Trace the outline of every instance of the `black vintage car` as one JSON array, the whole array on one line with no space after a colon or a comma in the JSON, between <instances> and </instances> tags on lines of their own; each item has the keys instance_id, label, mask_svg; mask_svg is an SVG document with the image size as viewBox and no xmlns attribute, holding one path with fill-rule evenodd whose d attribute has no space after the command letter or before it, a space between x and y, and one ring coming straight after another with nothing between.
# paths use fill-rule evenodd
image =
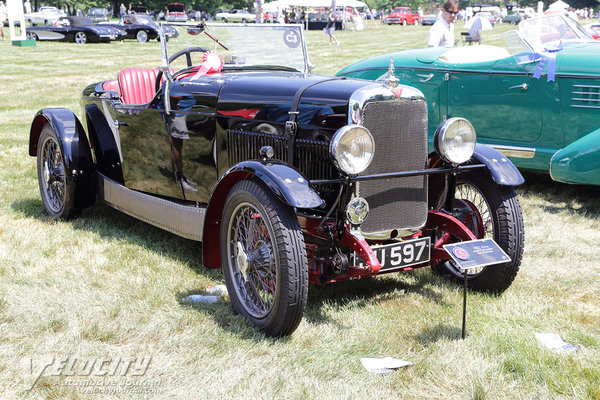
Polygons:
<instances>
[{"instance_id":1,"label":"black vintage car","mask_svg":"<svg viewBox=\"0 0 600 400\"><path fill-rule=\"evenodd\" d=\"M427 153L427 104L420 90L397 84L393 78L377 83L361 80L309 74L303 28L299 25L260 24L244 25L215 24L210 26L198 25L179 38L175 49L162 40L162 62L159 68L125 68L114 78L87 86L83 92L81 120L69 109L40 109L31 125L29 154L37 158L39 187L45 210L52 218L69 220L99 200L134 217L184 237L203 242L202 257L205 267L222 269L233 308L271 336L288 335L296 329L305 308L309 283L318 285L429 266L459 279L464 276L443 245L492 237L510 257L509 262L466 270L470 288L499 293L508 288L519 270L524 243L523 218L514 187L524 180L508 159L490 147L476 144L475 132L468 121L454 117L443 122L436 135L436 151Z\"/></svg>"},{"instance_id":2,"label":"black vintage car","mask_svg":"<svg viewBox=\"0 0 600 400\"><path fill-rule=\"evenodd\" d=\"M69 16L59 18L55 26L32 27L27 29L27 38L31 40L71 41L81 45L90 42L107 42L115 40L119 40L124 36L124 32L109 25L94 24L89 18L77 16Z\"/></svg>"},{"instance_id":3,"label":"black vintage car","mask_svg":"<svg viewBox=\"0 0 600 400\"><path fill-rule=\"evenodd\" d=\"M122 17L118 24L112 24L113 27L123 30L126 34L122 39L136 39L138 42L143 43L151 39L156 39L160 40L159 35L159 25L154 21L150 15L146 14L130 14ZM179 33L177 29L171 26L164 26L166 40L177 37Z\"/></svg>"}]
</instances>

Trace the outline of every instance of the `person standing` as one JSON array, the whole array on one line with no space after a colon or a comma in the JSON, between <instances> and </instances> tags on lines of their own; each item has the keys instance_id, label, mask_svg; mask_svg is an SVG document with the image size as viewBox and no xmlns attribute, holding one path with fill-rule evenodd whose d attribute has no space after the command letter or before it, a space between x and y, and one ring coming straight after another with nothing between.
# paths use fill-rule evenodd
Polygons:
<instances>
[{"instance_id":1,"label":"person standing","mask_svg":"<svg viewBox=\"0 0 600 400\"><path fill-rule=\"evenodd\" d=\"M2 38L2 40L6 40L3 32L4 22L6 21L7 17L7 8L2 0L1 2L0 0L0 35Z\"/></svg>"},{"instance_id":2,"label":"person standing","mask_svg":"<svg viewBox=\"0 0 600 400\"><path fill-rule=\"evenodd\" d=\"M334 34L335 30L335 18L332 11L331 10L328 16L328 22L325 28L324 27L324 32L329 35L329 45L331 45L333 40L337 44L335 45L339 46L339 41L335 38Z\"/></svg>"},{"instance_id":3,"label":"person standing","mask_svg":"<svg viewBox=\"0 0 600 400\"><path fill-rule=\"evenodd\" d=\"M453 23L455 20L459 10L459 5L458 0L447 0L443 6L442 18L438 19L434 24L430 30L428 38L428 47L454 47L454 27Z\"/></svg>"},{"instance_id":4,"label":"person standing","mask_svg":"<svg viewBox=\"0 0 600 400\"><path fill-rule=\"evenodd\" d=\"M31 4L29 0L26 0L24 3L25 12L26 14L30 14L31 12Z\"/></svg>"}]
</instances>

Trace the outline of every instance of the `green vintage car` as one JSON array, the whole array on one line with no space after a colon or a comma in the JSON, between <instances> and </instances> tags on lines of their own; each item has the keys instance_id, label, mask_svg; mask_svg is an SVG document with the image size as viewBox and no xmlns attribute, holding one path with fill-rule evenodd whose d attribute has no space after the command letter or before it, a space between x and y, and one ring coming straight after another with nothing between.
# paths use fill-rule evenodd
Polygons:
<instances>
[{"instance_id":1,"label":"green vintage car","mask_svg":"<svg viewBox=\"0 0 600 400\"><path fill-rule=\"evenodd\" d=\"M506 32L504 36L508 49L488 45L448 48L429 48L408 50L374 57L353 64L340 71L337 75L374 80L385 80L391 73L402 83L417 87L427 97L430 145L436 127L446 118L461 116L471 121L478 135L478 142L490 144L507 156L521 169L548 172L554 180L566 183L600 185L600 45L576 22L565 16L553 15L521 21L517 30Z\"/></svg>"}]
</instances>

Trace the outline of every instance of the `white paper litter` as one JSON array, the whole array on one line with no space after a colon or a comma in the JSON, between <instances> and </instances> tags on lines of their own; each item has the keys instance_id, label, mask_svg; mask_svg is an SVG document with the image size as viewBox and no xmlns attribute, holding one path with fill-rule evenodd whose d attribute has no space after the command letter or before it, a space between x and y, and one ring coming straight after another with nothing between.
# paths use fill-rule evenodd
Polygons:
<instances>
[{"instance_id":1,"label":"white paper litter","mask_svg":"<svg viewBox=\"0 0 600 400\"><path fill-rule=\"evenodd\" d=\"M414 365L414 363L398 359L391 357L385 357L383 358L360 358L362 365L370 372L377 374L388 374L395 371L396 369L412 365Z\"/></svg>"},{"instance_id":2,"label":"white paper litter","mask_svg":"<svg viewBox=\"0 0 600 400\"><path fill-rule=\"evenodd\" d=\"M215 286L208 288L205 292L208 294L217 295L221 295L221 296L229 294L225 285L215 285Z\"/></svg>"},{"instance_id":3,"label":"white paper litter","mask_svg":"<svg viewBox=\"0 0 600 400\"><path fill-rule=\"evenodd\" d=\"M536 333L535 335L538 340L546 347L559 352L567 353L577 351L581 349L577 346L573 345L566 342L557 334L551 333Z\"/></svg>"},{"instance_id":4,"label":"white paper litter","mask_svg":"<svg viewBox=\"0 0 600 400\"><path fill-rule=\"evenodd\" d=\"M182 299L182 302L189 303L215 303L220 300L220 296L210 296L202 295L194 294L196 295L191 295L186 297Z\"/></svg>"}]
</instances>

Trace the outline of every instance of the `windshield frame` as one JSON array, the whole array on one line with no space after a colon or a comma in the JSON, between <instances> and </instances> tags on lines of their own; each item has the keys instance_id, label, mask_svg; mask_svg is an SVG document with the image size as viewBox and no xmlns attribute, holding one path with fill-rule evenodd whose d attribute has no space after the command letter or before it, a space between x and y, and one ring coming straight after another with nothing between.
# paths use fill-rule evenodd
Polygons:
<instances>
[{"instance_id":1,"label":"windshield frame","mask_svg":"<svg viewBox=\"0 0 600 400\"><path fill-rule=\"evenodd\" d=\"M535 52L539 52L547 50L548 48L561 47L563 43L584 42L595 41L587 31L576 21L566 16L557 14L553 15L549 15L523 20L519 25L517 32L522 41L524 41L527 47L531 48ZM531 37L531 33L535 28L527 29L527 25L539 24L539 32L544 27L555 27L559 24L554 24L549 21L562 21L561 26L567 26L574 35L572 39L565 39L565 34L559 39L545 42L541 40L540 36Z\"/></svg>"},{"instance_id":2,"label":"windshield frame","mask_svg":"<svg viewBox=\"0 0 600 400\"><path fill-rule=\"evenodd\" d=\"M159 32L161 39L161 49L163 57L161 67L169 68L169 64L168 40L163 40L165 37L165 26L180 27L188 29L186 30L195 29L202 30L201 35L205 35L204 29L219 28L248 29L248 30L261 28L266 29L281 30L282 27L277 24L272 26L267 24L251 25L243 25L231 23L208 23L200 22L196 23L184 22L161 22ZM309 72L309 63L304 28L302 24L286 24L284 28L297 29L300 37L303 60L302 70L289 66L264 64L262 69L267 70L288 70L302 73L306 76ZM233 65L225 64L223 69L243 69L239 65L231 64ZM249 70L254 70L261 69L259 65L252 64L247 66Z\"/></svg>"}]
</instances>

